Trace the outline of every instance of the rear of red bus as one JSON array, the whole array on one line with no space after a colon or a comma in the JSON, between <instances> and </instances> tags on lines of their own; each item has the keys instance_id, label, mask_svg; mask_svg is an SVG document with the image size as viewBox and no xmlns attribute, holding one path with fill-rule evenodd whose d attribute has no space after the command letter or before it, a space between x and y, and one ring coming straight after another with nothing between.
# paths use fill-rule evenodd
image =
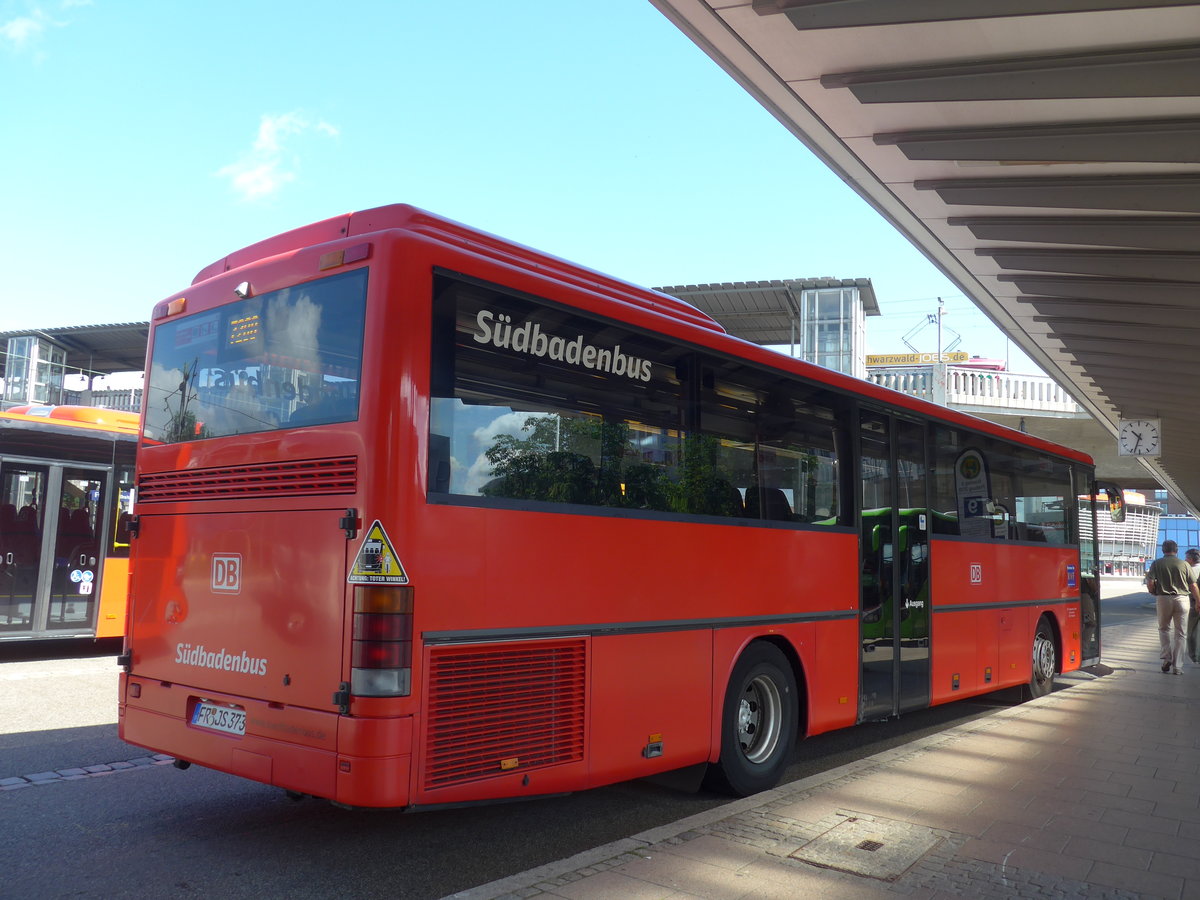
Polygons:
<instances>
[{"instance_id":1,"label":"rear of red bus","mask_svg":"<svg viewBox=\"0 0 1200 900\"><path fill-rule=\"evenodd\" d=\"M133 552L134 561L121 690L120 733L125 740L194 763L350 805L406 806L411 719L407 717L411 643L411 594L394 555L385 551L355 564L360 547L380 547L365 516L401 500L400 474L363 492L375 429L393 427L394 366L386 356L396 342L363 338L403 329L402 321L385 321L383 304L366 302L388 287L382 274L372 283L371 256L385 253L385 238L347 240L348 216L276 237L219 262L199 274L190 289L159 304L154 311L148 357ZM372 391L362 390L363 372L371 372ZM344 719L354 695L356 717Z\"/></svg>"},{"instance_id":2,"label":"rear of red bus","mask_svg":"<svg viewBox=\"0 0 1200 900\"><path fill-rule=\"evenodd\" d=\"M564 594L557 605L522 600L534 582L565 580L631 540L622 520L508 514L503 521L474 509L425 503L433 293L437 270L469 271L531 287L555 279L562 295L631 293L629 287L404 206L362 212L298 229L237 252L201 272L189 289L160 303L153 311L138 469L133 569L120 701L120 735L128 742L192 763L349 806L400 807L562 792L707 761L714 745L713 710L725 689L709 685L714 643L710 628L657 637L644 632L611 638L590 658L576 622L591 622L611 592L598 582ZM635 715L585 698L582 681L616 672L623 691L642 690L622 654L653 639L656 647L684 648L691 664L672 666L655 695ZM586 722L619 718L619 761L599 765L585 745ZM458 629L491 636L430 650L430 637ZM748 629L729 629L718 642L729 658L749 637ZM491 654L499 635L536 628L536 636ZM678 544L673 523L642 522L638 528ZM763 537L740 528L737 546L762 555ZM713 616L732 572L703 595ZM564 708L551 717L529 692L545 692ZM550 560L527 552L542 540L558 542ZM663 594L678 577L665 567L653 575ZM469 734L454 722L466 703L474 716ZM579 564L563 548L577 539L589 555ZM455 680L474 665L476 695ZM826 539L853 549L853 536L841 532ZM486 533L507 549L485 552ZM837 676L848 684L854 665L845 663ZM813 541L813 563L829 548ZM545 536L520 531L530 520ZM679 317L701 317L680 303ZM501 720L524 716L521 729ZM695 608L695 589L682 601Z\"/></svg>"}]
</instances>

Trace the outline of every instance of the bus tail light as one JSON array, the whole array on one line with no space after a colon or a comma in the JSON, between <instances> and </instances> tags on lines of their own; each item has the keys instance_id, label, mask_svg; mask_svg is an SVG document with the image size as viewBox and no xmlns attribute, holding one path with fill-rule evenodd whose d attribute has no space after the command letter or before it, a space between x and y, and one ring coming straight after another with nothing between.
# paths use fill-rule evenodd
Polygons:
<instances>
[{"instance_id":1,"label":"bus tail light","mask_svg":"<svg viewBox=\"0 0 1200 900\"><path fill-rule=\"evenodd\" d=\"M380 697L405 696L410 694L413 622L413 590L411 586L389 585L356 585L354 589L354 610L352 652L351 691L352 695Z\"/></svg>"}]
</instances>

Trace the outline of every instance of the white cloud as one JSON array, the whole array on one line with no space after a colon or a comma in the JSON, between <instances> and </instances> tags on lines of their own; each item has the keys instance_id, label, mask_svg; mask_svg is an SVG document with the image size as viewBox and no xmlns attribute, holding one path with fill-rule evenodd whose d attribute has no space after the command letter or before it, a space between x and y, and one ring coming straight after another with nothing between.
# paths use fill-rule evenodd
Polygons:
<instances>
[{"instance_id":1,"label":"white cloud","mask_svg":"<svg viewBox=\"0 0 1200 900\"><path fill-rule=\"evenodd\" d=\"M0 21L0 50L5 48L15 51L21 51L34 47L40 40L49 28L60 28L68 26L71 22L54 18L44 5L28 4L26 14L14 16L5 21ZM60 0L54 7L60 12L91 5L93 0Z\"/></svg>"},{"instance_id":2,"label":"white cloud","mask_svg":"<svg viewBox=\"0 0 1200 900\"><path fill-rule=\"evenodd\" d=\"M20 50L43 33L46 27L44 16L35 9L32 16L22 16L14 18L0 25L0 41L14 49Z\"/></svg>"},{"instance_id":3,"label":"white cloud","mask_svg":"<svg viewBox=\"0 0 1200 900\"><path fill-rule=\"evenodd\" d=\"M329 137L338 137L339 131L335 126L323 121L313 122L297 111L279 115L265 115L261 118L257 135L250 149L235 162L223 167L216 172L216 176L227 179L244 200L260 199L274 194L296 178L300 167L300 158L293 148L297 140L314 133Z\"/></svg>"},{"instance_id":4,"label":"white cloud","mask_svg":"<svg viewBox=\"0 0 1200 900\"><path fill-rule=\"evenodd\" d=\"M482 444L491 445L497 436L504 434L520 437L527 436L525 429L526 423L529 419L549 418L551 414L522 411L511 411L500 415L483 426L474 430L473 435L474 439Z\"/></svg>"},{"instance_id":5,"label":"white cloud","mask_svg":"<svg viewBox=\"0 0 1200 900\"><path fill-rule=\"evenodd\" d=\"M531 418L539 418L548 417L552 414L517 411L503 414L473 431L472 436L477 445L486 448L491 447L499 435L506 434L519 438L529 436L524 424ZM485 451L480 453L469 466L456 459L451 461L457 483L464 469L467 477L460 488L456 492L471 495L477 494L484 485L494 478L492 463L488 460Z\"/></svg>"}]
</instances>

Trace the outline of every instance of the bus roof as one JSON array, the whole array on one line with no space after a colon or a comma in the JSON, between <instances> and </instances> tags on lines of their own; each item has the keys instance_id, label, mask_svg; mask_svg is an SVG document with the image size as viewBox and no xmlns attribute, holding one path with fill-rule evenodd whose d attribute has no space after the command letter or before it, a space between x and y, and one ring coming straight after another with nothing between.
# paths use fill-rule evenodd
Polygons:
<instances>
[{"instance_id":1,"label":"bus roof","mask_svg":"<svg viewBox=\"0 0 1200 900\"><path fill-rule=\"evenodd\" d=\"M495 259L511 261L518 268L532 269L567 284L627 304L633 321L639 309L702 330L689 336L693 342L724 350L771 367L786 370L887 405L907 409L943 422L961 425L1089 465L1095 464L1088 454L998 424L801 360L727 334L718 322L686 302L543 253L522 245L404 204L394 204L333 217L273 236L231 253L201 270L192 281L193 285L250 264L333 241L392 230L418 234Z\"/></svg>"},{"instance_id":2,"label":"bus roof","mask_svg":"<svg viewBox=\"0 0 1200 900\"><path fill-rule=\"evenodd\" d=\"M562 280L617 296L622 300L721 333L726 331L716 320L685 301L647 289L436 215L406 204L394 204L338 216L285 232L233 252L202 269L192 281L192 285L223 273L260 260L328 242L389 230L406 231L431 237L451 245L475 248L494 258L510 257L519 265L533 263L540 269ZM558 264L547 271L547 261Z\"/></svg>"},{"instance_id":3,"label":"bus roof","mask_svg":"<svg viewBox=\"0 0 1200 900\"><path fill-rule=\"evenodd\" d=\"M0 411L0 421L4 424L26 423L34 427L52 425L90 431L101 431L137 437L139 425L139 414L131 412L97 407L69 405L50 406L46 405L29 404Z\"/></svg>"}]
</instances>

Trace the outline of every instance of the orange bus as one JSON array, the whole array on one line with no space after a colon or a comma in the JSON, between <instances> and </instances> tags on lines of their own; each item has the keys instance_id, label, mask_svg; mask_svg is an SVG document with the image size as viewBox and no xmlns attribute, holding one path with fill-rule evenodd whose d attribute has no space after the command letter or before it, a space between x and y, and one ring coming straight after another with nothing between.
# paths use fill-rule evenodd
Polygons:
<instances>
[{"instance_id":1,"label":"orange bus","mask_svg":"<svg viewBox=\"0 0 1200 900\"><path fill-rule=\"evenodd\" d=\"M124 631L129 565L128 523L131 519L134 462L139 430L138 414L92 407L24 405L0 411L0 642L62 638L120 638Z\"/></svg>"},{"instance_id":2,"label":"orange bus","mask_svg":"<svg viewBox=\"0 0 1200 900\"><path fill-rule=\"evenodd\" d=\"M692 306L400 204L337 217L270 238L217 261L153 311L138 472L131 605L121 681L120 732L126 741L191 762L350 806L413 807L555 794L707 763L710 784L743 795L774 785L801 737L1004 688L1046 693L1056 675L1100 656L1094 546L1080 547L1080 497L1095 490L1088 456L737 340Z\"/></svg>"}]
</instances>

